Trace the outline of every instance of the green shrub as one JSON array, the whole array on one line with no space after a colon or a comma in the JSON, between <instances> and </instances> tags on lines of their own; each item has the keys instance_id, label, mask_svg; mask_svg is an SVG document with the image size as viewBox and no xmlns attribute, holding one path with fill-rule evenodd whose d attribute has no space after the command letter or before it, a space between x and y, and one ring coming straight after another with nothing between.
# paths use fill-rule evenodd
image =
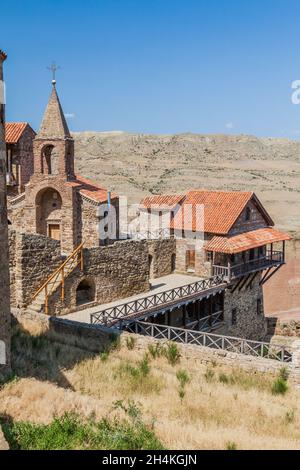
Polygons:
<instances>
[{"instance_id":1,"label":"green shrub","mask_svg":"<svg viewBox=\"0 0 300 470\"><path fill-rule=\"evenodd\" d=\"M64 416L55 418L50 424L44 425L39 425L26 422L22 422L2 421L3 430L11 449L32 450L70 450L74 449L85 450L159 450L164 448L156 436L152 428L143 423L140 417L133 420L128 412L128 419L121 420L116 418L104 418L97 422L91 419L87 420L83 420L77 414L65 414Z\"/></svg>"},{"instance_id":2,"label":"green shrub","mask_svg":"<svg viewBox=\"0 0 300 470\"><path fill-rule=\"evenodd\" d=\"M280 377L278 377L274 382L271 389L273 394L276 395L285 395L288 389L288 385L286 381Z\"/></svg>"},{"instance_id":3,"label":"green shrub","mask_svg":"<svg viewBox=\"0 0 300 470\"><path fill-rule=\"evenodd\" d=\"M208 368L207 367L205 374L204 372L204 376L207 382L211 382L213 380L215 373L212 369Z\"/></svg>"},{"instance_id":4,"label":"green shrub","mask_svg":"<svg viewBox=\"0 0 300 470\"><path fill-rule=\"evenodd\" d=\"M222 374L219 374L219 381L224 384L228 384L230 382L230 378L224 373L220 373Z\"/></svg>"},{"instance_id":5,"label":"green shrub","mask_svg":"<svg viewBox=\"0 0 300 470\"><path fill-rule=\"evenodd\" d=\"M178 347L175 342L169 342L165 347L163 351L164 356L166 357L170 365L171 364L173 366L177 364L180 360L180 353Z\"/></svg>"},{"instance_id":6,"label":"green shrub","mask_svg":"<svg viewBox=\"0 0 300 470\"><path fill-rule=\"evenodd\" d=\"M156 342L155 345L151 344L148 345L148 350L153 359L155 359L161 356L163 352L163 349L160 343Z\"/></svg>"},{"instance_id":7,"label":"green shrub","mask_svg":"<svg viewBox=\"0 0 300 470\"><path fill-rule=\"evenodd\" d=\"M284 420L286 424L289 424L293 422L295 418L295 410L290 410L285 413L285 415Z\"/></svg>"},{"instance_id":8,"label":"green shrub","mask_svg":"<svg viewBox=\"0 0 300 470\"><path fill-rule=\"evenodd\" d=\"M190 382L190 378L188 374L185 370L182 369L177 371L176 376L178 380L181 387L183 388Z\"/></svg>"},{"instance_id":9,"label":"green shrub","mask_svg":"<svg viewBox=\"0 0 300 470\"><path fill-rule=\"evenodd\" d=\"M289 374L289 373L286 367L282 367L279 372L279 377L286 381L288 380Z\"/></svg>"},{"instance_id":10,"label":"green shrub","mask_svg":"<svg viewBox=\"0 0 300 470\"><path fill-rule=\"evenodd\" d=\"M235 442L230 441L226 443L226 450L231 450L229 451L237 450L237 446Z\"/></svg>"},{"instance_id":11,"label":"green shrub","mask_svg":"<svg viewBox=\"0 0 300 470\"><path fill-rule=\"evenodd\" d=\"M145 377L150 373L150 368L148 356L146 353L141 361L139 361L138 366L139 371L142 376Z\"/></svg>"},{"instance_id":12,"label":"green shrub","mask_svg":"<svg viewBox=\"0 0 300 470\"><path fill-rule=\"evenodd\" d=\"M126 338L126 345L128 350L133 350L135 346L136 342L136 339L132 336Z\"/></svg>"},{"instance_id":13,"label":"green shrub","mask_svg":"<svg viewBox=\"0 0 300 470\"><path fill-rule=\"evenodd\" d=\"M106 362L108 360L109 356L109 352L107 351L102 351L104 352L100 353L100 357L101 361Z\"/></svg>"}]
</instances>

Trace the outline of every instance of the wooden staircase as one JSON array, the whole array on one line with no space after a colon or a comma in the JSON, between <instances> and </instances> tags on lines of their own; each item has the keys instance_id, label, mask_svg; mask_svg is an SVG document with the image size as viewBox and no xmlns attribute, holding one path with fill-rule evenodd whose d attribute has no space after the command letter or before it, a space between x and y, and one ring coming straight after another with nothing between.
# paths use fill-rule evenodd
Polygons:
<instances>
[{"instance_id":1,"label":"wooden staircase","mask_svg":"<svg viewBox=\"0 0 300 470\"><path fill-rule=\"evenodd\" d=\"M65 279L79 266L81 271L83 271L83 241L68 257L48 278L44 283L34 294L30 303L27 307L28 310L38 313L44 312L45 314L49 314L49 300L52 294L60 288L60 298L63 302L65 298Z\"/></svg>"}]
</instances>

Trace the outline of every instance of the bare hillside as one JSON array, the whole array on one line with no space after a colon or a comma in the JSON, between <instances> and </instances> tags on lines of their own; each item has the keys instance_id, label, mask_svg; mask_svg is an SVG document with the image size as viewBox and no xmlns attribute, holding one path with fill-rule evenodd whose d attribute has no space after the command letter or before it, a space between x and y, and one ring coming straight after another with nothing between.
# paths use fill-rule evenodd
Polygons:
<instances>
[{"instance_id":1,"label":"bare hillside","mask_svg":"<svg viewBox=\"0 0 300 470\"><path fill-rule=\"evenodd\" d=\"M203 188L231 190L252 190L256 192L281 228L300 233L300 220L298 216L300 204L300 142L281 139L257 138L253 136L204 135L192 134L164 135L153 135L131 134L119 132L84 132L74 133L75 143L77 172L93 179L111 189L128 196L130 202L138 202L143 195L151 193L180 192L192 188Z\"/></svg>"}]
</instances>

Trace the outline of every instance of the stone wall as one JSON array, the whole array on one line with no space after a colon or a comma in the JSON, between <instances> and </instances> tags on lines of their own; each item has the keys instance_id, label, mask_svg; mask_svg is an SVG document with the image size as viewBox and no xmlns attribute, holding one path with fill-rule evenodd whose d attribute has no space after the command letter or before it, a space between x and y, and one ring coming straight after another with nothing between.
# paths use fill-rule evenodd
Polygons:
<instances>
[{"instance_id":1,"label":"stone wall","mask_svg":"<svg viewBox=\"0 0 300 470\"><path fill-rule=\"evenodd\" d=\"M187 238L183 239L176 239L176 272L181 273L190 273L190 274L202 277L210 277L212 274L212 266L211 262L206 262L206 254L201 240L195 240ZM195 268L187 270L187 266L186 255L187 250L195 250Z\"/></svg>"},{"instance_id":2,"label":"stone wall","mask_svg":"<svg viewBox=\"0 0 300 470\"><path fill-rule=\"evenodd\" d=\"M9 243L10 263L10 280L12 295L12 306L17 307L23 307L29 303L34 293L62 262L63 260L60 253L60 245L58 241L49 238L42 235L21 233L10 229Z\"/></svg>"},{"instance_id":3,"label":"stone wall","mask_svg":"<svg viewBox=\"0 0 300 470\"><path fill-rule=\"evenodd\" d=\"M35 335L40 334L54 341L82 349L92 352L98 353L114 345L119 335L119 333L105 327L72 321L61 318L52 317L40 313L30 312L25 310L13 309L12 314L13 322L18 324L25 330Z\"/></svg>"},{"instance_id":4,"label":"stone wall","mask_svg":"<svg viewBox=\"0 0 300 470\"><path fill-rule=\"evenodd\" d=\"M176 255L176 242L174 238L165 239L148 240L148 251L151 262L150 271L150 278L156 278L171 274L174 271Z\"/></svg>"},{"instance_id":5,"label":"stone wall","mask_svg":"<svg viewBox=\"0 0 300 470\"><path fill-rule=\"evenodd\" d=\"M234 282L231 287L231 289L226 289L224 300L224 318L226 326L226 330L223 334L257 340L262 339L267 334L267 323L264 315L263 302L263 292L262 288L259 284L262 275L258 273L250 286L244 286L240 291L238 287L233 293L233 291L238 281ZM236 324L233 324L233 310L236 309ZM260 305L258 305L257 300L260 300Z\"/></svg>"},{"instance_id":6,"label":"stone wall","mask_svg":"<svg viewBox=\"0 0 300 470\"><path fill-rule=\"evenodd\" d=\"M8 372L10 368L10 304L9 281L9 268L8 245L7 201L6 186L6 152L4 131L5 113L4 101L1 100L4 98L0 92L0 339L1 343L0 347L4 357L1 357L0 364L0 374ZM3 74L3 63L7 56L0 50L0 76L1 88L2 90Z\"/></svg>"},{"instance_id":7,"label":"stone wall","mask_svg":"<svg viewBox=\"0 0 300 470\"><path fill-rule=\"evenodd\" d=\"M132 295L149 291L149 286L148 248L146 241L127 241L117 242L111 246L84 249L84 268L82 273L78 268L66 279L65 290L65 300L62 302L58 291L53 295L50 301L50 310L51 314L56 315L73 311L84 307L84 305L76 305L76 294L79 284L83 281L90 285L95 294L93 301L89 304L104 304L118 299L122 299Z\"/></svg>"},{"instance_id":8,"label":"stone wall","mask_svg":"<svg viewBox=\"0 0 300 470\"><path fill-rule=\"evenodd\" d=\"M253 372L259 372L277 375L282 367L286 368L289 374L289 380L294 383L300 384L300 344L294 346L294 351L291 363L283 363L279 361L257 357L240 354L223 350L219 350L207 347L190 344L184 344L176 343L179 349L182 358L192 361L196 364L204 364L209 366L213 364L224 365L234 369L241 368ZM167 340L157 339L151 337L123 332L120 337L121 345L126 344L126 338L131 337L135 337L135 348L147 352L149 345L158 343L165 344Z\"/></svg>"}]
</instances>

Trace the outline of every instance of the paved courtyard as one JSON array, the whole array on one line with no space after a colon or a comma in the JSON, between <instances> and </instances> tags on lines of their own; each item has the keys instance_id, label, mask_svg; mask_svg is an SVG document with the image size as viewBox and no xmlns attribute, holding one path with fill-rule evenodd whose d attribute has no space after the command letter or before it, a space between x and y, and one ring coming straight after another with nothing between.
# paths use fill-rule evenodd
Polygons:
<instances>
[{"instance_id":1,"label":"paved courtyard","mask_svg":"<svg viewBox=\"0 0 300 470\"><path fill-rule=\"evenodd\" d=\"M140 294L125 298L116 300L116 301L91 307L87 307L86 309L71 313L63 316L62 318L81 322L90 323L90 314L98 312L107 308L113 307L117 305L136 300L144 297L150 295L158 293L165 291L201 280L202 278L194 276L177 274L173 274L156 279L150 280L151 285L151 289Z\"/></svg>"}]
</instances>

